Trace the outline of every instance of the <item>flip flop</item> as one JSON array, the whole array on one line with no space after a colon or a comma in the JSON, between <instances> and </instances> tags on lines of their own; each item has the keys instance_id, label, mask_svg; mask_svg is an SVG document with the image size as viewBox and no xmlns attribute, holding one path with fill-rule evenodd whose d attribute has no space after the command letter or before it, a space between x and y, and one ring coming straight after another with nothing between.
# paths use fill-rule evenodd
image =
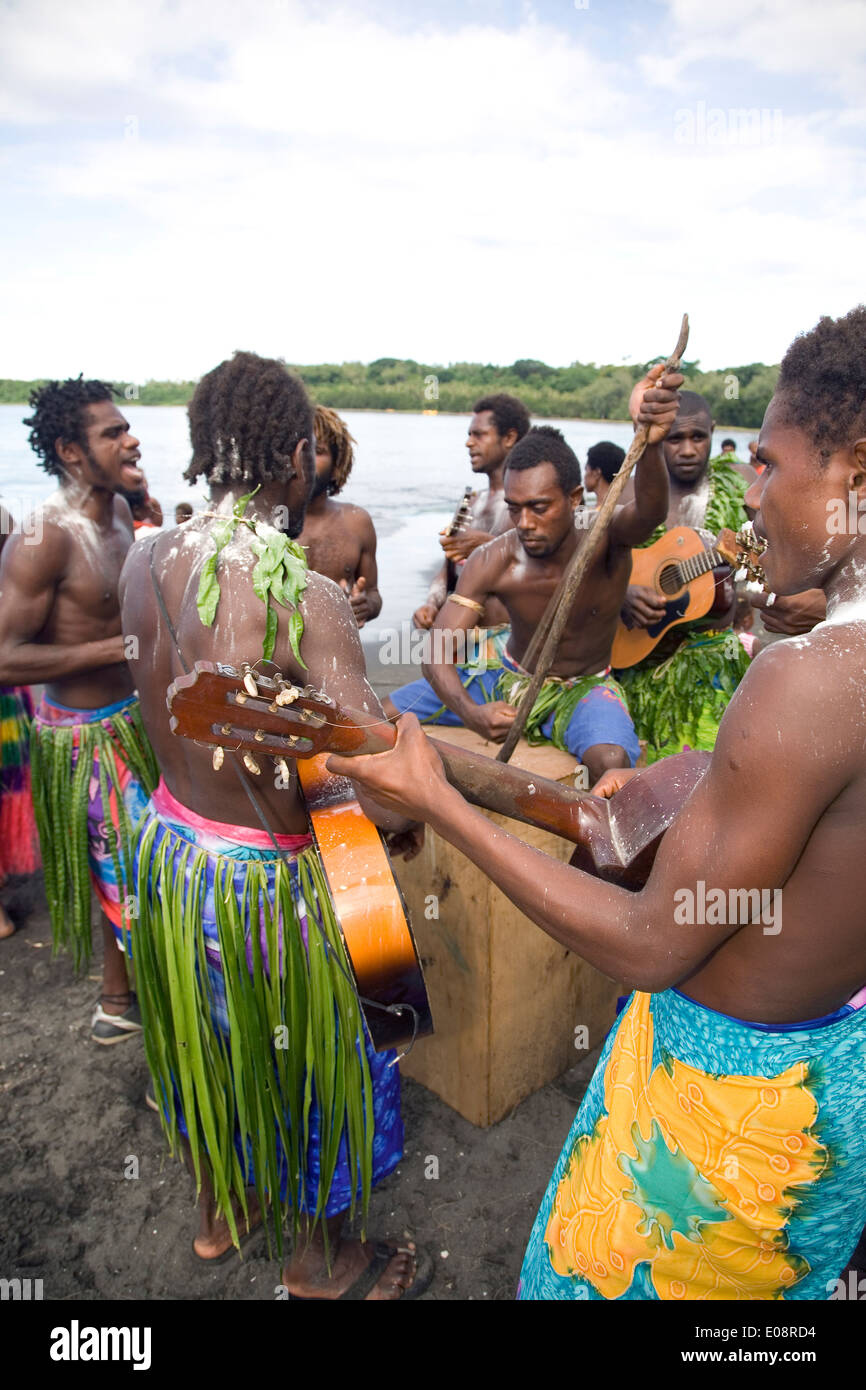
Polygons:
<instances>
[{"instance_id":1,"label":"flip flop","mask_svg":"<svg viewBox=\"0 0 866 1390\"><path fill-rule=\"evenodd\" d=\"M409 1253L414 1255L416 1267L413 1283L407 1288L402 1289L397 1299L390 1301L406 1301L419 1298L431 1284L434 1273L434 1262L428 1251L423 1246L417 1246L414 1252L387 1241L380 1240L375 1243L373 1257L351 1286L334 1300L296 1295L289 1292L289 1300L318 1302L329 1301L363 1301L375 1286L391 1260L398 1253Z\"/></svg>"}]
</instances>

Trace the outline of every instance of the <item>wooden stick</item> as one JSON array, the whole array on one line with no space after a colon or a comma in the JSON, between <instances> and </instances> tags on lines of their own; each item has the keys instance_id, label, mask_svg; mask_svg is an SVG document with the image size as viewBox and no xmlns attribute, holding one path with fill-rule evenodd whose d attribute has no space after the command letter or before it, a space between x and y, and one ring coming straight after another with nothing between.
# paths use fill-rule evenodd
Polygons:
<instances>
[{"instance_id":1,"label":"wooden stick","mask_svg":"<svg viewBox=\"0 0 866 1390\"><path fill-rule=\"evenodd\" d=\"M610 525L617 502L636 464L646 449L650 426L642 425L637 429L622 466L614 478L594 524L583 545L577 549L569 562L557 590L542 619L542 626L546 623L554 605L549 627L531 679L518 707L517 715L497 756L498 761L508 762L518 742L541 687L555 659L559 643L584 578L590 568ZM688 315L684 315L678 340L673 353L666 363L662 375L677 370L689 336Z\"/></svg>"}]
</instances>

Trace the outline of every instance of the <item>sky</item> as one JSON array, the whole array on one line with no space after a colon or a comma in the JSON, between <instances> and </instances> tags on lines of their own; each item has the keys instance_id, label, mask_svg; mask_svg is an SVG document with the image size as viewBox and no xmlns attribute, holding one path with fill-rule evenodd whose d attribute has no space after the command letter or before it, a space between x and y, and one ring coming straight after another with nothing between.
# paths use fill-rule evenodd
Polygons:
<instances>
[{"instance_id":1,"label":"sky","mask_svg":"<svg viewBox=\"0 0 866 1390\"><path fill-rule=\"evenodd\" d=\"M684 310L693 324L687 356L706 368L779 360L791 339L826 313L838 317L864 298L866 3L862 0L664 0L367 0L346 4L293 0L0 0L0 149L2 184L0 377L88 375L128 381L196 378L239 347L303 364L406 356L430 364L460 361L634 362L671 352Z\"/></svg>"}]
</instances>

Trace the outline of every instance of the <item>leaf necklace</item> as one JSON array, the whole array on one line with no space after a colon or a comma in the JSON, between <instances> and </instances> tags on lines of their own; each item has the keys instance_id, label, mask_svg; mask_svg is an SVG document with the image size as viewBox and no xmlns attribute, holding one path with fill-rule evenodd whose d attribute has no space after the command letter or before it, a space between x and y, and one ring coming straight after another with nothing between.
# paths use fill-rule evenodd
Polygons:
<instances>
[{"instance_id":1,"label":"leaf necklace","mask_svg":"<svg viewBox=\"0 0 866 1390\"><path fill-rule=\"evenodd\" d=\"M252 576L253 590L266 606L266 627L263 645L263 659L271 660L274 652L279 619L270 599L290 610L288 633L291 649L299 665L306 669L299 650L304 624L298 604L307 584L307 561L303 547L263 520L250 521L245 515L248 504L259 488L235 501L230 516L223 517L216 513L204 513L219 518L210 533L216 549L205 561L198 586L197 609L203 625L210 627L214 622L221 592L216 570L221 552L232 539L239 524L245 525L252 533L251 546L258 558Z\"/></svg>"}]
</instances>

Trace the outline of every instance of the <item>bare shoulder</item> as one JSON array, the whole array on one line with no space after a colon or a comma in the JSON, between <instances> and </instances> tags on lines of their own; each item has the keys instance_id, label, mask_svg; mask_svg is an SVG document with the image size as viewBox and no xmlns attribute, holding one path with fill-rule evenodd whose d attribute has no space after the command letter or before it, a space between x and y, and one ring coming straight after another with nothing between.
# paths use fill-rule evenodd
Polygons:
<instances>
[{"instance_id":1,"label":"bare shoulder","mask_svg":"<svg viewBox=\"0 0 866 1390\"><path fill-rule=\"evenodd\" d=\"M134 527L132 515L129 504L125 498L115 493L114 500L114 512L115 520L119 521L132 537L134 535Z\"/></svg>"},{"instance_id":2,"label":"bare shoulder","mask_svg":"<svg viewBox=\"0 0 866 1390\"><path fill-rule=\"evenodd\" d=\"M341 503L344 523L364 542L375 541L376 535L374 524L369 512L364 508L352 503Z\"/></svg>"},{"instance_id":3,"label":"bare shoulder","mask_svg":"<svg viewBox=\"0 0 866 1390\"><path fill-rule=\"evenodd\" d=\"M39 515L39 527L31 532L28 526L23 532L13 531L2 550L2 573L5 581L21 585L23 589L39 588L62 577L67 570L73 547L73 538L60 513L46 506Z\"/></svg>"}]
</instances>

